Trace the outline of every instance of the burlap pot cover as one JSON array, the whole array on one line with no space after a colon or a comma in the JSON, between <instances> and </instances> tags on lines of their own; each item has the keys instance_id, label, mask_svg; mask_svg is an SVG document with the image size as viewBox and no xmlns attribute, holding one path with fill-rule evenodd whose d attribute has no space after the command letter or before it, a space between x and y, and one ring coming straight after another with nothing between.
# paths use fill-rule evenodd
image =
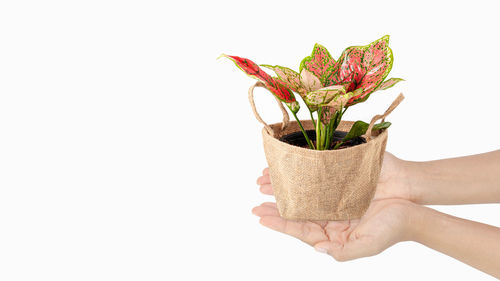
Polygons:
<instances>
[{"instance_id":1,"label":"burlap pot cover","mask_svg":"<svg viewBox=\"0 0 500 281\"><path fill-rule=\"evenodd\" d=\"M257 82L249 91L249 99L256 118L265 125L262 132L265 155L269 166L269 172L278 209L281 216L287 219L298 220L343 220L361 218L369 206L375 192L381 168L388 135L388 130L372 131L373 126L377 120L384 119L404 98L401 93L384 114L374 116L364 137L368 142L356 146L335 150L320 151L294 146L278 140L282 136L301 130L296 121L290 123L288 115L282 104L278 101L284 117L283 123L279 123L268 125L263 121L257 112L253 100L253 91L256 86L264 86ZM342 121L336 130L348 132L354 122L350 121ZM315 129L311 120L304 121L300 120L305 130Z\"/></svg>"}]
</instances>

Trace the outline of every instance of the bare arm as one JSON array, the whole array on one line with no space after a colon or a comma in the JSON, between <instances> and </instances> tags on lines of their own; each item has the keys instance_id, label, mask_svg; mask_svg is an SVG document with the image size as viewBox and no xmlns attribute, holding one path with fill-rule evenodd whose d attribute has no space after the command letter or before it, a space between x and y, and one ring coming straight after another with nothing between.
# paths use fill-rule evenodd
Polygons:
<instances>
[{"instance_id":1,"label":"bare arm","mask_svg":"<svg viewBox=\"0 0 500 281\"><path fill-rule=\"evenodd\" d=\"M495 277L500 279L500 228L451 216L423 206L414 205L413 217L412 221L409 225L411 235L413 240L433 249L452 257Z\"/></svg>"},{"instance_id":2,"label":"bare arm","mask_svg":"<svg viewBox=\"0 0 500 281\"><path fill-rule=\"evenodd\" d=\"M420 162L402 161L410 190L410 200L420 204L463 204L486 203L500 203L500 150L492 152L463 157L424 162Z\"/></svg>"}]
</instances>

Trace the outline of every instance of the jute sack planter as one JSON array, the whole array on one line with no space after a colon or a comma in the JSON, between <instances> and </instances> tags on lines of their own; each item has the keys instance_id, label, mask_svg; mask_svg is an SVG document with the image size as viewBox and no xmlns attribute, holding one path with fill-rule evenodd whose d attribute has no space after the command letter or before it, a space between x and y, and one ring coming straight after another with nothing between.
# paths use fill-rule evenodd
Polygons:
<instances>
[{"instance_id":1,"label":"jute sack planter","mask_svg":"<svg viewBox=\"0 0 500 281\"><path fill-rule=\"evenodd\" d=\"M383 115L374 116L369 125L367 132L364 136L366 143L342 149L320 151L294 146L279 140L283 136L301 130L297 122L289 122L289 115L279 100L277 100L283 113L283 122L269 125L264 122L257 112L253 99L253 91L256 86L263 86L257 83L249 89L249 100L257 120L265 125L262 132L265 155L269 166L270 178L280 215L284 218L294 220L341 220L356 219L362 217L369 205L375 192L381 168L388 135L387 129L372 132L372 128L376 121L385 119L404 98L401 93ZM348 132L354 122L350 121L342 121L336 130ZM306 130L315 129L311 120L300 121Z\"/></svg>"}]
</instances>

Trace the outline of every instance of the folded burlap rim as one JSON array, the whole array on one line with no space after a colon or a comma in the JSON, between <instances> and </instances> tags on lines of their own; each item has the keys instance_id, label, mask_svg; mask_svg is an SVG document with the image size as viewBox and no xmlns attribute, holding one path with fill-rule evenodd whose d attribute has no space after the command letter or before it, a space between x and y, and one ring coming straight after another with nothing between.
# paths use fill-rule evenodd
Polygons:
<instances>
[{"instance_id":1,"label":"folded burlap rim","mask_svg":"<svg viewBox=\"0 0 500 281\"><path fill-rule=\"evenodd\" d=\"M262 124L263 124L265 129L272 137L278 138L281 136L277 136L275 132L261 117L257 111L254 100L254 91L255 87L261 87L265 88L265 85L261 81L257 82L249 88L248 95L249 101L253 112L257 120ZM370 141L372 136L372 129L376 122L381 119L383 123L386 117L404 100L404 96L401 92L396 99L392 103L383 114L377 115L373 117L365 134L366 141ZM283 119L281 129L282 133L288 126L290 122L289 114L286 109L283 105L281 101L276 97L275 98L283 115Z\"/></svg>"}]
</instances>

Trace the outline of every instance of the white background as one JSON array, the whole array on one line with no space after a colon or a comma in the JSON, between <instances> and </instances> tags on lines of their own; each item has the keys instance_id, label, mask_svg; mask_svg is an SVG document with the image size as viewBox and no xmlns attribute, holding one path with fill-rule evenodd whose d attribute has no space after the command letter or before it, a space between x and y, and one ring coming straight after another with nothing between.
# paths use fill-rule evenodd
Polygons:
<instances>
[{"instance_id":1,"label":"white background","mask_svg":"<svg viewBox=\"0 0 500 281\"><path fill-rule=\"evenodd\" d=\"M487 275L446 256L412 242L398 244L375 257L340 263L295 239L261 227L250 208L270 199L258 193L255 180L266 165L261 142L261 125L254 119L247 101L247 88L254 82L225 59L215 60L222 53L247 57L258 63L278 64L296 69L316 42L325 45L336 58L346 46L365 44L389 33L395 60L391 76L407 79L388 91L374 93L367 102L348 111L346 120L366 120L383 111L401 91L407 98L388 119L392 124L387 150L402 158L420 161L473 154L498 149L499 139L499 22L497 1L393 1L272 1L2 1L0 5L0 280L367 280L438 280L442 279L494 280ZM486 205L435 207L454 215L500 226L499 204ZM281 115L270 93L256 90L257 105L265 120L278 123Z\"/></svg>"}]
</instances>

